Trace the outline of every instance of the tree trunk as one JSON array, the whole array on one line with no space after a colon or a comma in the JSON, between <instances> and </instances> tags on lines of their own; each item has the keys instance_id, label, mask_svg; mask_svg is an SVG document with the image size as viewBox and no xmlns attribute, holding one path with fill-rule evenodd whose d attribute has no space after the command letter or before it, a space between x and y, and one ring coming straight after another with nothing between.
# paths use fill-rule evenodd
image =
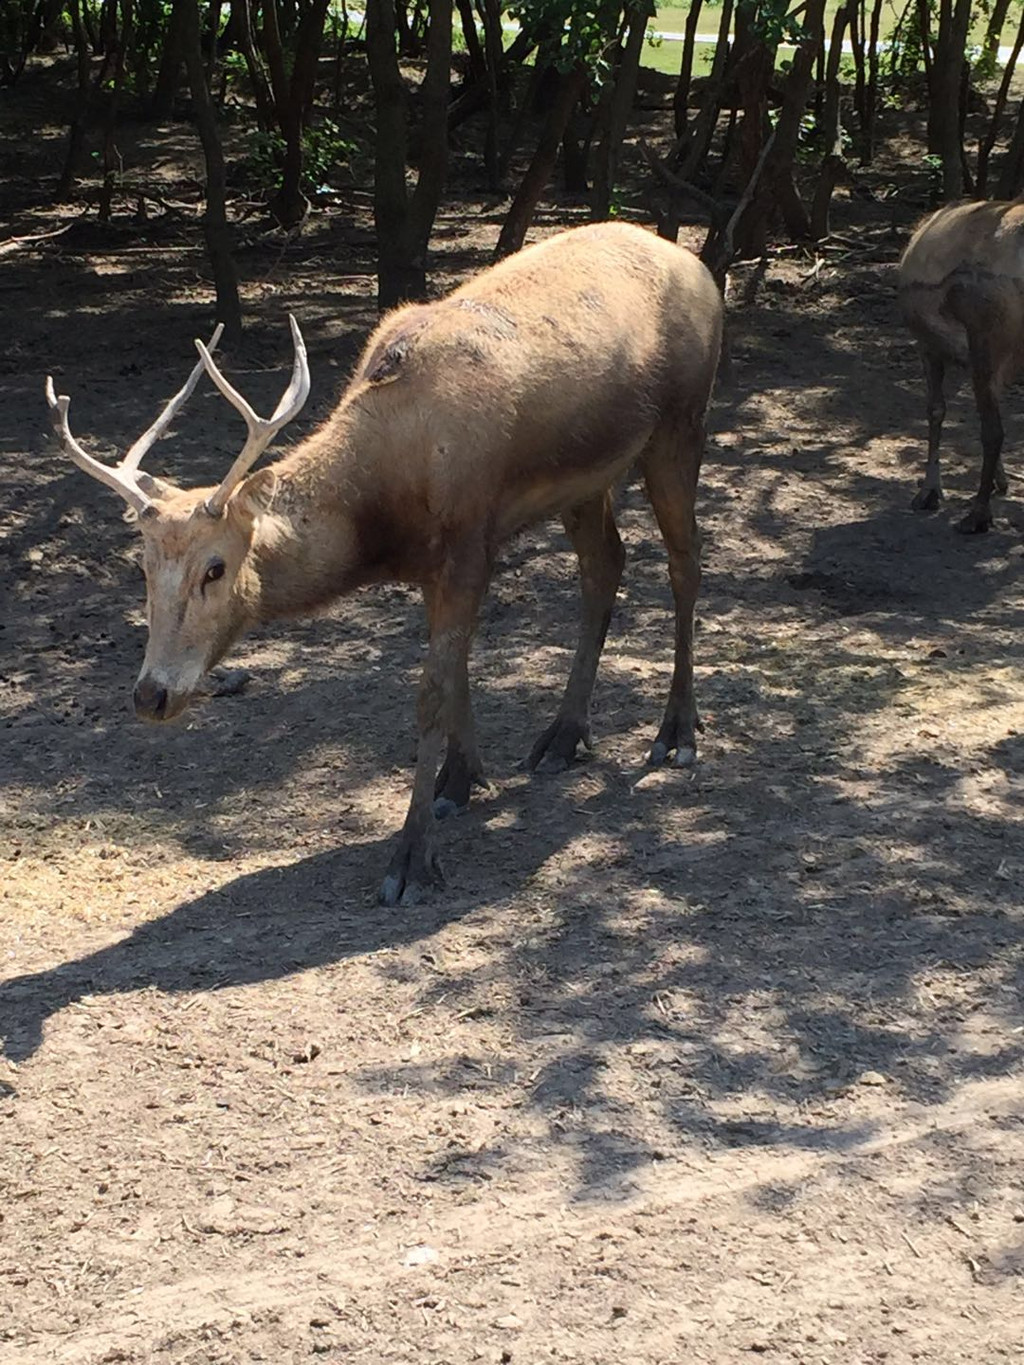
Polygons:
<instances>
[{"instance_id":1,"label":"tree trunk","mask_svg":"<svg viewBox=\"0 0 1024 1365\"><path fill-rule=\"evenodd\" d=\"M212 92L217 60L222 0L210 0L206 22L207 48L206 65L207 83Z\"/></svg>"},{"instance_id":2,"label":"tree trunk","mask_svg":"<svg viewBox=\"0 0 1024 1365\"><path fill-rule=\"evenodd\" d=\"M581 100L573 110L562 141L562 161L563 185L567 194L585 203L589 195L590 189L588 170L594 125L593 114L586 112Z\"/></svg>"},{"instance_id":3,"label":"tree trunk","mask_svg":"<svg viewBox=\"0 0 1024 1365\"><path fill-rule=\"evenodd\" d=\"M150 111L151 116L155 121L164 122L171 118L183 64L183 36L186 19L184 11L188 0L174 0L165 31L162 55L154 88Z\"/></svg>"},{"instance_id":4,"label":"tree trunk","mask_svg":"<svg viewBox=\"0 0 1024 1365\"><path fill-rule=\"evenodd\" d=\"M594 193L591 217L596 220L606 219L610 213L621 149L635 97L639 70L648 19L653 10L649 0L634 0L626 6L627 22L626 34L604 125L596 156Z\"/></svg>"},{"instance_id":5,"label":"tree trunk","mask_svg":"<svg viewBox=\"0 0 1024 1365\"><path fill-rule=\"evenodd\" d=\"M942 158L942 193L946 201L958 199L963 191L962 72L966 59L965 50L971 12L971 0L939 0L939 23L932 60L929 87L929 143L932 150Z\"/></svg>"},{"instance_id":6,"label":"tree trunk","mask_svg":"<svg viewBox=\"0 0 1024 1365\"><path fill-rule=\"evenodd\" d=\"M868 78L865 93L865 111L861 157L861 165L868 165L873 160L876 116L878 99L879 60L879 44L881 13L884 0L874 0L871 14L868 43Z\"/></svg>"},{"instance_id":7,"label":"tree trunk","mask_svg":"<svg viewBox=\"0 0 1024 1365\"><path fill-rule=\"evenodd\" d=\"M984 198L986 193L988 164L1007 102L1019 55L1024 44L1024 10L1015 38L1010 57L1005 67L990 121L985 136L979 144L977 164L976 193L979 198Z\"/></svg>"},{"instance_id":8,"label":"tree trunk","mask_svg":"<svg viewBox=\"0 0 1024 1365\"><path fill-rule=\"evenodd\" d=\"M103 155L103 166L104 176L99 199L98 215L101 222L109 221L112 210L112 200L121 158L115 143L117 118L124 89L127 53L132 41L134 26L133 0L121 0L120 10L121 20L120 33L113 39L115 46L115 60L113 86L108 102L104 120ZM113 20L116 25L116 9Z\"/></svg>"},{"instance_id":9,"label":"tree trunk","mask_svg":"<svg viewBox=\"0 0 1024 1365\"><path fill-rule=\"evenodd\" d=\"M1016 121L1011 141L1001 167L996 193L997 199L1008 200L1017 197L1024 187L1024 99L1018 109Z\"/></svg>"},{"instance_id":10,"label":"tree trunk","mask_svg":"<svg viewBox=\"0 0 1024 1365\"><path fill-rule=\"evenodd\" d=\"M687 138L685 129L678 134L681 145L679 161L681 178L686 181L694 179L703 165L711 145L720 110L720 104L727 68L731 66L730 57L729 31L733 12L733 0L723 0L712 68L702 96L700 109L695 119L692 135Z\"/></svg>"},{"instance_id":11,"label":"tree trunk","mask_svg":"<svg viewBox=\"0 0 1024 1365\"><path fill-rule=\"evenodd\" d=\"M424 276L419 297L426 293L426 259L431 233L447 177L448 155L447 120L451 86L452 29L452 0L430 0L428 11L428 29L426 41L427 68L420 89L421 124L418 175L411 203L413 249Z\"/></svg>"},{"instance_id":12,"label":"tree trunk","mask_svg":"<svg viewBox=\"0 0 1024 1365\"><path fill-rule=\"evenodd\" d=\"M684 137L688 122L688 105L696 35L702 8L703 0L692 0L686 19L680 71L673 99L674 127L676 138Z\"/></svg>"},{"instance_id":13,"label":"tree trunk","mask_svg":"<svg viewBox=\"0 0 1024 1365\"><path fill-rule=\"evenodd\" d=\"M583 67L577 66L561 74L559 90L550 109L533 157L514 198L501 230L494 257L500 259L514 253L522 247L540 197L549 182L557 159L558 149L573 110L586 85L587 75Z\"/></svg>"},{"instance_id":14,"label":"tree trunk","mask_svg":"<svg viewBox=\"0 0 1024 1365\"><path fill-rule=\"evenodd\" d=\"M290 80L286 68L278 11L278 0L264 0L264 47L267 55L277 121L285 143L281 171L281 184L270 205L272 214L282 227L291 228L301 222L308 209L308 203L302 191L303 156L302 133L311 103L318 59L329 0L312 0L299 21L295 39Z\"/></svg>"},{"instance_id":15,"label":"tree trunk","mask_svg":"<svg viewBox=\"0 0 1024 1365\"><path fill-rule=\"evenodd\" d=\"M69 8L75 43L77 78L77 97L74 113L70 122L68 140L63 167L56 189L54 198L57 203L66 202L71 195L82 160L82 151L92 105L93 88L90 82L91 48L82 18L82 0L70 0Z\"/></svg>"},{"instance_id":16,"label":"tree trunk","mask_svg":"<svg viewBox=\"0 0 1024 1365\"><path fill-rule=\"evenodd\" d=\"M855 75L853 105L860 137L863 138L866 121L866 90L865 47L866 11L865 0L853 0L849 7L850 11L850 38Z\"/></svg>"},{"instance_id":17,"label":"tree trunk","mask_svg":"<svg viewBox=\"0 0 1024 1365\"><path fill-rule=\"evenodd\" d=\"M482 0L481 11L484 27L484 38L488 118L484 148L484 162L487 185L491 191L497 191L500 183L498 134L499 122L499 80L504 53L502 33L501 0Z\"/></svg>"},{"instance_id":18,"label":"tree trunk","mask_svg":"<svg viewBox=\"0 0 1024 1365\"><path fill-rule=\"evenodd\" d=\"M374 206L378 256L378 307L383 310L406 300L424 298L426 291L426 252L447 169L447 118L450 83L452 0L431 0L427 68L422 87L423 124L419 175L411 201L405 184L408 142L406 89L398 65L397 22L394 0L367 0L367 57L375 99L376 124Z\"/></svg>"},{"instance_id":19,"label":"tree trunk","mask_svg":"<svg viewBox=\"0 0 1024 1365\"><path fill-rule=\"evenodd\" d=\"M231 245L231 230L227 219L225 167L215 110L207 82L201 47L199 0L185 0L184 54L191 95L194 119L203 148L206 167L206 202L204 214L204 233L215 283L217 319L224 324L226 341L230 344L240 340L242 323L236 271Z\"/></svg>"},{"instance_id":20,"label":"tree trunk","mask_svg":"<svg viewBox=\"0 0 1024 1365\"><path fill-rule=\"evenodd\" d=\"M766 162L758 191L740 222L735 235L739 254L749 256L763 254L773 202L780 210L789 236L796 241L809 238L811 227L809 217L795 182L794 169L800 126L806 107L817 53L820 46L825 0L809 0L804 13L804 26L783 89L783 101L774 132L772 151Z\"/></svg>"},{"instance_id":21,"label":"tree trunk","mask_svg":"<svg viewBox=\"0 0 1024 1365\"><path fill-rule=\"evenodd\" d=\"M476 24L476 15L473 5L473 0L457 0L462 32L469 61L468 84L472 86L482 85L486 79L486 61Z\"/></svg>"},{"instance_id":22,"label":"tree trunk","mask_svg":"<svg viewBox=\"0 0 1024 1365\"><path fill-rule=\"evenodd\" d=\"M773 78L777 48L767 37L761 25L757 0L740 0L736 8L735 41L730 61L742 115L736 140L738 167L742 183L749 184L756 168L760 164L764 147L770 135L769 111L769 91ZM737 224L734 236L736 254L742 257L757 257L764 254L772 211L777 196L772 196L775 185L771 165L764 165L756 192Z\"/></svg>"},{"instance_id":23,"label":"tree trunk","mask_svg":"<svg viewBox=\"0 0 1024 1365\"><path fill-rule=\"evenodd\" d=\"M828 236L831 199L837 181L848 172L842 150L842 127L840 117L840 96L839 73L842 55L842 40L846 24L856 16L857 0L848 0L847 5L836 12L830 40L827 60L822 127L825 143L825 149L811 211L811 236L816 241Z\"/></svg>"},{"instance_id":24,"label":"tree trunk","mask_svg":"<svg viewBox=\"0 0 1024 1365\"><path fill-rule=\"evenodd\" d=\"M810 237L810 219L796 186L794 170L801 124L807 105L815 63L823 43L823 28L825 0L809 0L805 11L804 34L799 41L783 89L783 104L777 121L775 144L766 168L766 176L772 180L789 237L796 242Z\"/></svg>"},{"instance_id":25,"label":"tree trunk","mask_svg":"<svg viewBox=\"0 0 1024 1365\"><path fill-rule=\"evenodd\" d=\"M994 0L988 18L979 63L989 74L993 74L997 66L1001 33L1009 11L1010 0Z\"/></svg>"},{"instance_id":26,"label":"tree trunk","mask_svg":"<svg viewBox=\"0 0 1024 1365\"><path fill-rule=\"evenodd\" d=\"M378 260L378 307L382 311L416 295L423 285L413 266L407 206L406 171L408 138L406 113L407 95L398 64L396 7L392 0L367 0L366 35L367 60L374 92L376 121L374 187L374 206Z\"/></svg>"},{"instance_id":27,"label":"tree trunk","mask_svg":"<svg viewBox=\"0 0 1024 1365\"><path fill-rule=\"evenodd\" d=\"M272 100L266 74L253 39L250 5L250 0L231 0L232 22L245 63L253 92L258 127L265 132L270 130L275 122Z\"/></svg>"}]
</instances>

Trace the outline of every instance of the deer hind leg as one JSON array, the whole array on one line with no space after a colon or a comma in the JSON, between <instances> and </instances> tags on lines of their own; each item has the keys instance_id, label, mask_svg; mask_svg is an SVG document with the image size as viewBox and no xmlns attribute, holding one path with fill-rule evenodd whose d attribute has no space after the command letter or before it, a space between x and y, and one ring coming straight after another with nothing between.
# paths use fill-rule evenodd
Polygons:
<instances>
[{"instance_id":1,"label":"deer hind leg","mask_svg":"<svg viewBox=\"0 0 1024 1365\"><path fill-rule=\"evenodd\" d=\"M697 749L696 732L700 726L693 687L693 615L701 578L699 537L694 512L697 479L704 443L703 421L690 428L656 435L641 460L647 489L668 553L670 579L675 605L675 650L673 678L664 717L649 756L650 764L661 765L672 755L672 766L685 767L694 764Z\"/></svg>"},{"instance_id":2,"label":"deer hind leg","mask_svg":"<svg viewBox=\"0 0 1024 1365\"><path fill-rule=\"evenodd\" d=\"M556 718L538 738L529 754L528 765L532 771L542 763L550 771L562 771L574 760L579 742L590 748L590 702L596 674L624 564L625 554L614 520L610 493L606 492L573 508L563 516L563 523L579 559L582 597L581 629L575 656L564 696Z\"/></svg>"},{"instance_id":3,"label":"deer hind leg","mask_svg":"<svg viewBox=\"0 0 1024 1365\"><path fill-rule=\"evenodd\" d=\"M468 710L468 654L478 609L488 583L489 567L485 553L474 550L451 556L438 578L425 592L430 638L417 699L419 739L413 791L407 817L380 889L380 900L386 905L416 905L430 888L444 882L433 843L435 786L445 736L456 735L467 765L475 756L475 742L463 727Z\"/></svg>"},{"instance_id":4,"label":"deer hind leg","mask_svg":"<svg viewBox=\"0 0 1024 1365\"><path fill-rule=\"evenodd\" d=\"M923 356L927 393L928 437L928 453L924 477L912 502L913 510L936 510L943 498L939 461L939 448L943 423L946 411L944 392L945 362L941 356L926 352Z\"/></svg>"},{"instance_id":5,"label":"deer hind leg","mask_svg":"<svg viewBox=\"0 0 1024 1365\"><path fill-rule=\"evenodd\" d=\"M971 373L977 408L980 417L983 456L979 490L968 512L959 523L958 529L966 534L988 531L992 524L991 497L995 487L1004 493L1007 486L1001 456L1004 433L999 405L1002 375L992 353L989 332L984 335L972 334L970 338Z\"/></svg>"}]
</instances>

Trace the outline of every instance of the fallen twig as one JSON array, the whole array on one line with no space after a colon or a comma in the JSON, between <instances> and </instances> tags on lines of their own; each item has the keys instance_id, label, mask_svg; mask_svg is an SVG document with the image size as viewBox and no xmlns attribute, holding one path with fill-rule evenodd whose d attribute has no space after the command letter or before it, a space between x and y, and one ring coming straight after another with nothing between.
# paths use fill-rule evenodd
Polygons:
<instances>
[{"instance_id":1,"label":"fallen twig","mask_svg":"<svg viewBox=\"0 0 1024 1365\"><path fill-rule=\"evenodd\" d=\"M67 231L73 226L77 219L55 230L8 239L0 243L0 257L12 254L17 250L26 248L38 242L52 239L61 235Z\"/></svg>"}]
</instances>

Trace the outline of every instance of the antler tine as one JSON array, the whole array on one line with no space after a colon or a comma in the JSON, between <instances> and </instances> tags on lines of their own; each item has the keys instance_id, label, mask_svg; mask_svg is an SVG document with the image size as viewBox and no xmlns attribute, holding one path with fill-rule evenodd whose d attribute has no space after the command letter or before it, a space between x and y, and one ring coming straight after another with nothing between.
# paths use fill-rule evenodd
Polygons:
<instances>
[{"instance_id":1,"label":"antler tine","mask_svg":"<svg viewBox=\"0 0 1024 1365\"><path fill-rule=\"evenodd\" d=\"M193 391L205 367L204 361L200 359L182 388L173 396L157 419L132 445L121 463L126 470L137 471L142 459L155 442L163 435ZM208 347L209 352L215 350L223 332L223 324L218 324L213 334Z\"/></svg>"},{"instance_id":2,"label":"antler tine","mask_svg":"<svg viewBox=\"0 0 1024 1365\"><path fill-rule=\"evenodd\" d=\"M140 515L151 505L151 500L141 491L136 482L134 469L126 469L125 462L115 466L109 466L91 456L77 443L70 430L68 418L70 399L67 395L56 395L52 378L48 375L45 388L47 402L50 409L54 428L64 451L78 467L119 494Z\"/></svg>"},{"instance_id":3,"label":"antler tine","mask_svg":"<svg viewBox=\"0 0 1024 1365\"><path fill-rule=\"evenodd\" d=\"M208 374L222 394L241 414L248 428L248 434L242 450L222 482L204 505L211 516L220 516L234 490L282 428L301 410L310 392L310 377L305 344L294 316L288 315L295 352L291 382L270 419L261 418L241 394L236 391L220 372L206 347L197 340L196 345Z\"/></svg>"}]
</instances>

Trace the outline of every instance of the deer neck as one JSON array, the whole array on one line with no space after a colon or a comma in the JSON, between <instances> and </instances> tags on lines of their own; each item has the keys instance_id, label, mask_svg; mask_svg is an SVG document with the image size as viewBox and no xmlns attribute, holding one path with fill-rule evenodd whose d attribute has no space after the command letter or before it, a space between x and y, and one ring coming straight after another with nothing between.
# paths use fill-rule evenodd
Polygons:
<instances>
[{"instance_id":1,"label":"deer neck","mask_svg":"<svg viewBox=\"0 0 1024 1365\"><path fill-rule=\"evenodd\" d=\"M359 493L350 474L351 465L346 444L332 449L330 460L325 462L323 445L315 436L308 442L278 464L278 485L271 510L257 519L250 559L253 580L250 595L254 614L260 621L313 614L328 607L334 600L360 585L359 550L355 510Z\"/></svg>"},{"instance_id":2,"label":"deer neck","mask_svg":"<svg viewBox=\"0 0 1024 1365\"><path fill-rule=\"evenodd\" d=\"M378 415L358 402L344 403L322 428L277 465L278 485L270 512L257 523L252 558L256 580L256 617L261 620L320 611L342 595L368 584L381 582L426 583L436 572L440 546L426 489L429 482L427 470L413 459L396 457Z\"/></svg>"}]
</instances>

